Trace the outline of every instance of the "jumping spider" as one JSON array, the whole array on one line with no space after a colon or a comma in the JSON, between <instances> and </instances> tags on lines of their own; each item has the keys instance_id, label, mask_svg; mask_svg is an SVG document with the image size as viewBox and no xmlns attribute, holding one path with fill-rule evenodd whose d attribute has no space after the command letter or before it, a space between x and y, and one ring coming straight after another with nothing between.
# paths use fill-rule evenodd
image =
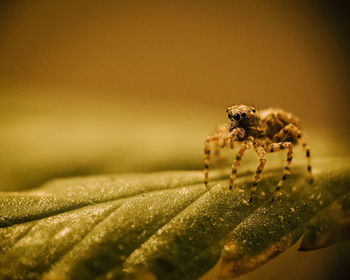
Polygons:
<instances>
[{"instance_id":1,"label":"jumping spider","mask_svg":"<svg viewBox=\"0 0 350 280\"><path fill-rule=\"evenodd\" d=\"M246 150L253 147L257 153L260 163L257 168L249 200L250 203L255 192L256 192L259 181L266 162L266 153L271 153L286 149L287 151L287 161L284 170L283 176L279 182L272 197L272 201L276 198L277 194L290 173L290 168L293 157L293 145L300 143L305 151L308 164L307 168L311 182L313 179L311 171L310 154L310 150L302 134L299 120L292 114L276 108L271 108L264 110L258 111L253 107L242 105L236 105L227 107L227 113L230 120L230 124L218 125L213 136L207 137L204 148L204 184L208 185L208 171L210 160L210 143L214 141L217 154L219 149L228 146L233 149L235 141L240 143L240 148L233 163L230 178L229 189L232 189L234 181L242 156Z\"/></svg>"}]
</instances>

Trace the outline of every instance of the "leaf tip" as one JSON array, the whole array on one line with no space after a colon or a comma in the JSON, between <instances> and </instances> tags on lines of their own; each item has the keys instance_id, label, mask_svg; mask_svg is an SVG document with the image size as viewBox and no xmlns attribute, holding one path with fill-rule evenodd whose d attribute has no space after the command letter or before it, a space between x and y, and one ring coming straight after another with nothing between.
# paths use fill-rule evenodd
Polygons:
<instances>
[{"instance_id":1,"label":"leaf tip","mask_svg":"<svg viewBox=\"0 0 350 280\"><path fill-rule=\"evenodd\" d=\"M221 264L219 278L222 279L227 278L231 278L239 275L242 274L241 269L243 266L243 254L236 241L231 240L225 243L221 259Z\"/></svg>"},{"instance_id":2,"label":"leaf tip","mask_svg":"<svg viewBox=\"0 0 350 280\"><path fill-rule=\"evenodd\" d=\"M284 251L292 245L293 241L293 236L288 235L281 238L281 240L272 244L262 252L254 256L249 256L249 254L243 251L244 246L239 246L238 241L229 241L225 243L223 253L222 251L221 266L220 271L219 278L223 279L228 278L234 278L253 270L269 261L269 260L278 255Z\"/></svg>"}]
</instances>

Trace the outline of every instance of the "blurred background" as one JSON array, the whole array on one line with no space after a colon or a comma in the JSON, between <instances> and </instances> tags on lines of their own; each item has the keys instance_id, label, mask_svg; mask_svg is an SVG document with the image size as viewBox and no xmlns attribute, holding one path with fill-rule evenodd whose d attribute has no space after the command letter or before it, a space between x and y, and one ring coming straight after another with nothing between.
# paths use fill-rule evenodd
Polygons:
<instances>
[{"instance_id":1,"label":"blurred background","mask_svg":"<svg viewBox=\"0 0 350 280\"><path fill-rule=\"evenodd\" d=\"M217 123L226 122L225 107L230 104L250 104L258 108L279 107L292 112L302 120L315 157L349 154L348 140L350 71L349 57L350 49L350 33L348 11L346 1L231 1L227 0L209 1L180 0L176 1L77 1L59 0L11 1L1 0L0 5L0 191L21 190L34 187L54 177L103 173L134 172L174 169L202 169L203 141Z\"/></svg>"},{"instance_id":2,"label":"blurred background","mask_svg":"<svg viewBox=\"0 0 350 280\"><path fill-rule=\"evenodd\" d=\"M347 141L349 115L348 104L349 78L349 22L345 2L309 1L104 1L97 3L93 1L3 1L0 6L0 189L5 190L23 189L33 187L53 177L112 172L133 172L172 169L202 168L202 142L218 123L226 122L225 107L230 104L251 104L258 108L279 107L292 112L301 118L308 136L316 131L318 138L330 138L326 148L315 153L333 155L340 141ZM350 151L345 144L339 152Z\"/></svg>"}]
</instances>

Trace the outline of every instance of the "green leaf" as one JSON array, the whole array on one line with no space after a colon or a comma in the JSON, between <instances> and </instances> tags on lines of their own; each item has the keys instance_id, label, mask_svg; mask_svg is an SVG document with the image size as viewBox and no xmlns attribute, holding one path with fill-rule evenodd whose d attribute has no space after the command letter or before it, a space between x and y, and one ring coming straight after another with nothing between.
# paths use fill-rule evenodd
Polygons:
<instances>
[{"instance_id":1,"label":"green leaf","mask_svg":"<svg viewBox=\"0 0 350 280\"><path fill-rule=\"evenodd\" d=\"M272 204L266 203L260 207L251 215L241 223L231 232L227 238L222 255L221 274L222 277L235 277L257 268L271 259L284 251L296 242L310 226L312 219L316 214L317 221L319 216L323 217L325 223L329 223L328 218L334 221L334 216L327 217L331 211L327 211L331 204L344 199L349 195L349 159L342 159L342 160L331 162L325 161L318 165L323 168L317 172L317 179L313 185L306 185L301 183L301 179L294 181L293 185L289 185L288 193L284 195L282 200Z\"/></svg>"},{"instance_id":2,"label":"green leaf","mask_svg":"<svg viewBox=\"0 0 350 280\"><path fill-rule=\"evenodd\" d=\"M347 193L346 195L335 201L329 206L322 211L313 218L312 218L305 231L303 237L299 250L302 251L307 251L326 247L345 240L350 240L350 193Z\"/></svg>"},{"instance_id":3,"label":"green leaf","mask_svg":"<svg viewBox=\"0 0 350 280\"><path fill-rule=\"evenodd\" d=\"M210 171L211 182L208 190L202 183L203 175L201 171L185 171L87 177L56 180L30 192L0 193L0 278L35 279L45 277L52 279L118 279L132 275L143 277L155 275L159 279L195 279L208 271L219 259L222 251L222 276L236 276L256 268L293 244L309 226L309 221L328 207L349 193L349 174L350 164L347 158L341 160L334 158L315 162L315 184L311 185L306 182L305 162L294 164L291 177L286 181L281 200L273 203L268 199L282 174L282 168L270 166L263 174L263 179L259 186L259 196L252 204L246 205L243 200L248 200L255 164L243 166L232 191L228 191L228 181L224 171Z\"/></svg>"}]
</instances>

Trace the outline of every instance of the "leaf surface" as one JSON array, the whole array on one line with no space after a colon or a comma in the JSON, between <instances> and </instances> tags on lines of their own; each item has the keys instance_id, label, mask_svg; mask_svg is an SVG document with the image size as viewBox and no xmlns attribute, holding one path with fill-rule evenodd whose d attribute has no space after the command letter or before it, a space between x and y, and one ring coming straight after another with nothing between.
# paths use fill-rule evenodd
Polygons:
<instances>
[{"instance_id":1,"label":"leaf surface","mask_svg":"<svg viewBox=\"0 0 350 280\"><path fill-rule=\"evenodd\" d=\"M222 251L222 277L236 276L256 268L287 248L300 238L304 231L310 229L310 223L320 215L327 217L327 208L347 197L349 190L349 159L335 159L315 161L315 184L311 185L306 182L304 162L294 164L290 178L286 181L281 200L273 203L268 199L282 174L282 169L271 166L263 173L263 179L259 185L259 197L248 206L243 201L248 199L255 165L242 166L233 190L229 192L226 172L210 171L211 181L208 190L202 183L203 174L199 171L184 171L71 178L52 181L30 192L0 193L0 278L37 279L44 276L50 279L119 279L128 275L154 275L159 279L195 279L208 271L219 259Z\"/></svg>"},{"instance_id":2,"label":"leaf surface","mask_svg":"<svg viewBox=\"0 0 350 280\"><path fill-rule=\"evenodd\" d=\"M302 251L307 251L321 248L329 246L342 241L350 240L350 193L347 194L336 200L329 206L322 211L313 218L311 220L308 225L303 237L299 250Z\"/></svg>"}]
</instances>

